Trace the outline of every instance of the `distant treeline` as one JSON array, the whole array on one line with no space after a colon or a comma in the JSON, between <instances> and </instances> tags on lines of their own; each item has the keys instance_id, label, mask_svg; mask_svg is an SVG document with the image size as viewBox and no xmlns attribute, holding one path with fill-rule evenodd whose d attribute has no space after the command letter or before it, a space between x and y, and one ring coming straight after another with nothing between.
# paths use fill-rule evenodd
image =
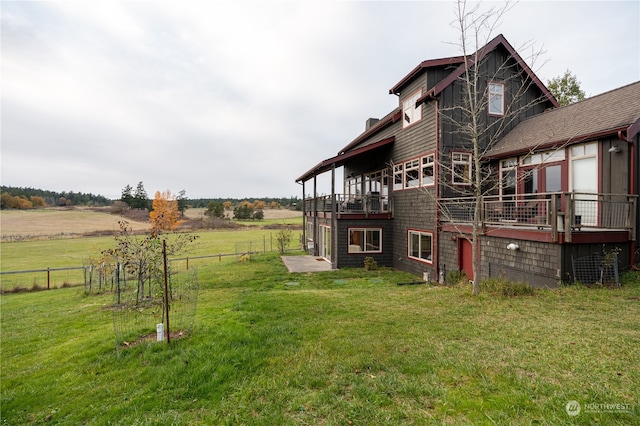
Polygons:
<instances>
[{"instance_id":1,"label":"distant treeline","mask_svg":"<svg viewBox=\"0 0 640 426\"><path fill-rule=\"evenodd\" d=\"M211 202L224 204L224 202L228 201L235 205L239 205L242 201L246 201L253 203L256 201L263 201L267 208L274 206L292 209L301 209L301 203L299 197L263 197L259 198L210 198L188 199L188 205L192 208L208 207L209 203Z\"/></svg>"},{"instance_id":2,"label":"distant treeline","mask_svg":"<svg viewBox=\"0 0 640 426\"><path fill-rule=\"evenodd\" d=\"M70 191L58 192L51 191L26 187L14 187L1 185L0 191L3 195L1 209L16 208L27 208L47 206L96 206L96 207L112 205L115 200L109 199L101 195L95 195L91 193L83 193ZM301 203L299 197L296 196L292 197L273 197L251 198L208 198L186 199L188 207L197 208L207 208L210 202L219 203L223 203L229 201L235 205L239 205L243 201L248 201L252 203L258 200L263 201L267 207L274 206L292 209L301 209ZM32 205L28 205L31 200L35 201ZM144 195L146 199L146 191Z\"/></svg>"},{"instance_id":3,"label":"distant treeline","mask_svg":"<svg viewBox=\"0 0 640 426\"><path fill-rule=\"evenodd\" d=\"M2 209L11 208L16 208L15 206L11 206L9 202L11 198L3 194L7 194L12 197L24 200L32 200L34 196L36 200L43 199L46 206L65 206L74 205L97 206L107 206L112 205L113 201L101 195L96 195L89 193L71 192L57 192L45 190L26 187L13 187L0 185L0 191L3 195Z\"/></svg>"}]
</instances>

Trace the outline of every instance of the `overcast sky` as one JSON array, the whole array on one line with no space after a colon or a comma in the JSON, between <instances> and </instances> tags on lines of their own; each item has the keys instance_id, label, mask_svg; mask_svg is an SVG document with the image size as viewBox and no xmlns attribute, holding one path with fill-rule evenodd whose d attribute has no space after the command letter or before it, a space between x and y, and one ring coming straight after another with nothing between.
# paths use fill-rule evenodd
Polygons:
<instances>
[{"instance_id":1,"label":"overcast sky","mask_svg":"<svg viewBox=\"0 0 640 426\"><path fill-rule=\"evenodd\" d=\"M333 156L363 131L367 117L382 117L398 105L398 98L387 91L423 60L459 55L459 33L453 25L455 4L450 1L392 2L340 2L150 1L90 1L1 1L1 179L3 185L92 193L119 199L123 187L142 181L149 195L168 189L175 194L184 188L188 198L230 197L302 196L295 179L320 161ZM588 97L640 80L640 2L522 1L507 14L493 35L501 33L526 58L534 48L545 52L532 67L544 83L569 69L576 75Z\"/></svg>"}]
</instances>

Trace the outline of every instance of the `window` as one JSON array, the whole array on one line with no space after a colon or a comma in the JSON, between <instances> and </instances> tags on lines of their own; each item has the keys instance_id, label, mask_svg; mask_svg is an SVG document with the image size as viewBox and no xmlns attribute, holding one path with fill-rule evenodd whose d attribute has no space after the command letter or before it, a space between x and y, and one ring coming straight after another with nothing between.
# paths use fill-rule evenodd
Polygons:
<instances>
[{"instance_id":1,"label":"window","mask_svg":"<svg viewBox=\"0 0 640 426\"><path fill-rule=\"evenodd\" d=\"M345 191L345 195L350 199L358 198L361 194L361 187L362 179L361 175L356 177L346 179Z\"/></svg>"},{"instance_id":2,"label":"window","mask_svg":"<svg viewBox=\"0 0 640 426\"><path fill-rule=\"evenodd\" d=\"M348 253L378 253L382 252L382 247L381 243L382 237L382 228L350 228L348 231L349 238L348 245Z\"/></svg>"},{"instance_id":3,"label":"window","mask_svg":"<svg viewBox=\"0 0 640 426\"><path fill-rule=\"evenodd\" d=\"M488 88L488 113L491 115L496 115L500 116L504 115L504 85L497 83L489 83Z\"/></svg>"},{"instance_id":4,"label":"window","mask_svg":"<svg viewBox=\"0 0 640 426\"><path fill-rule=\"evenodd\" d=\"M421 95L421 90L411 95L411 96L403 102L403 128L404 128L420 120L421 120L421 114L422 108L420 104L420 106L416 106L417 101Z\"/></svg>"},{"instance_id":5,"label":"window","mask_svg":"<svg viewBox=\"0 0 640 426\"><path fill-rule=\"evenodd\" d=\"M467 185L471 184L471 154L465 153L452 153L452 183L458 185Z\"/></svg>"},{"instance_id":6,"label":"window","mask_svg":"<svg viewBox=\"0 0 640 426\"><path fill-rule=\"evenodd\" d=\"M423 186L427 186L434 185L434 158L435 158L434 154L431 154L421 158L421 177Z\"/></svg>"},{"instance_id":7,"label":"window","mask_svg":"<svg viewBox=\"0 0 640 426\"><path fill-rule=\"evenodd\" d=\"M400 164L394 166L394 175L393 190L398 190L403 189L403 166L404 165Z\"/></svg>"},{"instance_id":8,"label":"window","mask_svg":"<svg viewBox=\"0 0 640 426\"><path fill-rule=\"evenodd\" d=\"M419 168L420 162L418 159L406 162L404 166L405 170L405 188L411 188L419 186Z\"/></svg>"},{"instance_id":9,"label":"window","mask_svg":"<svg viewBox=\"0 0 640 426\"><path fill-rule=\"evenodd\" d=\"M416 231L409 231L408 236L408 249L409 257L415 259L432 263L432 235L431 233Z\"/></svg>"},{"instance_id":10,"label":"window","mask_svg":"<svg viewBox=\"0 0 640 426\"><path fill-rule=\"evenodd\" d=\"M502 160L500 164L500 196L505 197L511 196L516 194L516 171L517 161L515 158L513 159Z\"/></svg>"}]
</instances>

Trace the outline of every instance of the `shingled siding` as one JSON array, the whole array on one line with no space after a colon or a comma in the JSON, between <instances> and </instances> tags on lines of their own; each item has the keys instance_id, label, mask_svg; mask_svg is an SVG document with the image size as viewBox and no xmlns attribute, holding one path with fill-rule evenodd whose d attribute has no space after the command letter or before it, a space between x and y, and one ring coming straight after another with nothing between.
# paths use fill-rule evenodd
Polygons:
<instances>
[{"instance_id":1,"label":"shingled siding","mask_svg":"<svg viewBox=\"0 0 640 426\"><path fill-rule=\"evenodd\" d=\"M510 280L525 282L534 287L558 287L562 281L561 246L557 244L520 240L515 240L482 236L482 263L481 278L496 277L503 277ZM519 246L518 250L508 250L506 245L513 243Z\"/></svg>"},{"instance_id":2,"label":"shingled siding","mask_svg":"<svg viewBox=\"0 0 640 426\"><path fill-rule=\"evenodd\" d=\"M431 279L435 279L435 265L409 258L408 253L408 230L415 230L433 233L433 246L434 256L437 249L436 240L436 211L432 196L425 192L424 188L413 189L395 192L393 201L394 209L393 231L395 235L393 249L394 255L393 265L399 269L422 276L424 272L429 272Z\"/></svg>"},{"instance_id":3,"label":"shingled siding","mask_svg":"<svg viewBox=\"0 0 640 426\"><path fill-rule=\"evenodd\" d=\"M535 287L556 287L561 284L563 271L561 259L562 246L557 244L481 236L481 248L482 252L480 278L482 280L492 277L499 277L514 281L525 282ZM445 274L459 269L460 256L457 241L460 235L452 232L441 232L440 237L440 269ZM506 245L513 243L519 246L518 250L508 250Z\"/></svg>"},{"instance_id":4,"label":"shingled siding","mask_svg":"<svg viewBox=\"0 0 640 426\"><path fill-rule=\"evenodd\" d=\"M338 249L337 268L350 267L364 267L364 257L373 257L380 266L393 266L393 231L392 220L380 220L372 219L362 220L340 219L338 222ZM383 248L382 253L348 253L348 232L349 228L382 228L382 244Z\"/></svg>"},{"instance_id":5,"label":"shingled siding","mask_svg":"<svg viewBox=\"0 0 640 426\"><path fill-rule=\"evenodd\" d=\"M414 125L398 131L392 152L392 162L398 164L425 154L436 151L436 117L435 102L423 103L422 119Z\"/></svg>"}]
</instances>

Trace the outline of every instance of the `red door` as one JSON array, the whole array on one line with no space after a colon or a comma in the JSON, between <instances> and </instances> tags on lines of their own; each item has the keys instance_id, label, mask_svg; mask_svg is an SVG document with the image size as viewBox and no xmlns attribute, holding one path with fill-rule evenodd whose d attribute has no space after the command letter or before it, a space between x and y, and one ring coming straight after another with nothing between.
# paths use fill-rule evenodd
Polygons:
<instances>
[{"instance_id":1,"label":"red door","mask_svg":"<svg viewBox=\"0 0 640 426\"><path fill-rule=\"evenodd\" d=\"M473 274L473 266L472 249L471 242L464 238L458 238L458 251L459 257L458 261L459 265L458 266L461 271L464 271L471 281L474 279Z\"/></svg>"}]
</instances>

